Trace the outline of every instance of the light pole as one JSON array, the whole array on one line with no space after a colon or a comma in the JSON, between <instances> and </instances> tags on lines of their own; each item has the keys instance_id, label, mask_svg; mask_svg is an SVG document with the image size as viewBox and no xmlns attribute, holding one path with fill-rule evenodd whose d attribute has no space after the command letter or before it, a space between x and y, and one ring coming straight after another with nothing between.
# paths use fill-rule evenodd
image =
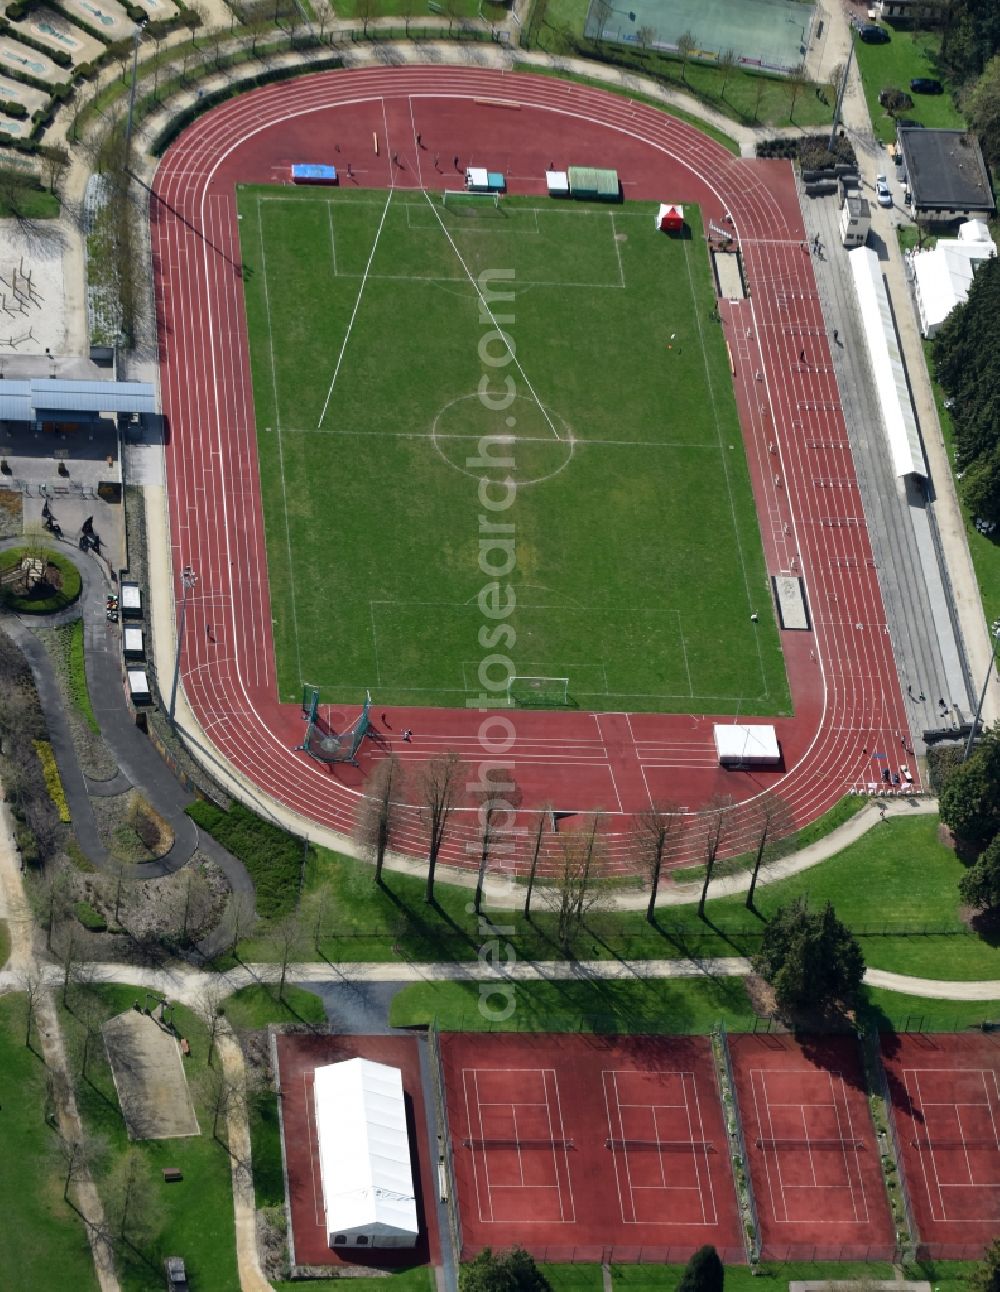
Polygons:
<instances>
[{"instance_id":1,"label":"light pole","mask_svg":"<svg viewBox=\"0 0 1000 1292\"><path fill-rule=\"evenodd\" d=\"M1000 619L994 621L991 627L991 650L990 659L975 715L972 722L970 732L964 751L962 761L966 761L970 755L976 732L979 725L987 691L995 663L996 646L1000 640Z\"/></svg>"},{"instance_id":2,"label":"light pole","mask_svg":"<svg viewBox=\"0 0 1000 1292\"><path fill-rule=\"evenodd\" d=\"M169 723L174 727L176 699L183 646L188 593L197 585L198 577L194 570L191 566L186 566L181 570L182 594L180 612L178 619L177 632L177 643L174 670L168 714Z\"/></svg>"}]
</instances>

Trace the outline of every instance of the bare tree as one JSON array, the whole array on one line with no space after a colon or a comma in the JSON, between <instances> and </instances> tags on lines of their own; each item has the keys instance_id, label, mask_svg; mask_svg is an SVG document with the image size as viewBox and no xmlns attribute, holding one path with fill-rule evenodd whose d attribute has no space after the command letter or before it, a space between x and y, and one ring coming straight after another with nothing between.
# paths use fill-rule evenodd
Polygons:
<instances>
[{"instance_id":1,"label":"bare tree","mask_svg":"<svg viewBox=\"0 0 1000 1292\"><path fill-rule=\"evenodd\" d=\"M748 909L754 910L754 896L761 865L779 841L792 833L794 826L791 811L786 801L777 793L771 792L756 801L753 806L755 837L753 870L745 904Z\"/></svg>"},{"instance_id":2,"label":"bare tree","mask_svg":"<svg viewBox=\"0 0 1000 1292\"><path fill-rule=\"evenodd\" d=\"M530 911L538 864L547 829L552 819L552 808L546 805L539 809L532 841L532 848L523 911L525 918L530 920Z\"/></svg>"},{"instance_id":3,"label":"bare tree","mask_svg":"<svg viewBox=\"0 0 1000 1292\"><path fill-rule=\"evenodd\" d=\"M763 76L757 75L755 78L754 120L756 122L759 118L760 104L767 85L767 81Z\"/></svg>"},{"instance_id":4,"label":"bare tree","mask_svg":"<svg viewBox=\"0 0 1000 1292\"><path fill-rule=\"evenodd\" d=\"M656 37L656 31L652 26L644 25L638 28L636 34L638 42L642 49L645 50L651 46Z\"/></svg>"},{"instance_id":5,"label":"bare tree","mask_svg":"<svg viewBox=\"0 0 1000 1292\"><path fill-rule=\"evenodd\" d=\"M33 1027L38 1009L42 1000L45 989L43 975L37 967L33 967L21 972L18 976L18 985L25 998L25 1047L31 1049Z\"/></svg>"},{"instance_id":6,"label":"bare tree","mask_svg":"<svg viewBox=\"0 0 1000 1292\"><path fill-rule=\"evenodd\" d=\"M204 1070L198 1082L198 1087L200 1098L207 1108L212 1118L212 1137L224 1146L228 1146L228 1140L221 1139L219 1133L220 1122L227 1117L230 1110L236 1107L241 1093L238 1086L229 1078L222 1064Z\"/></svg>"},{"instance_id":7,"label":"bare tree","mask_svg":"<svg viewBox=\"0 0 1000 1292\"><path fill-rule=\"evenodd\" d=\"M721 52L718 57L717 63L722 72L722 84L720 94L720 98L724 99L728 81L733 71L738 66L738 58L734 51L730 49Z\"/></svg>"},{"instance_id":8,"label":"bare tree","mask_svg":"<svg viewBox=\"0 0 1000 1292\"><path fill-rule=\"evenodd\" d=\"M699 815L702 839L702 852L705 859L705 877L698 907L698 916L703 919L707 894L723 839L728 813L732 806L731 798L719 795L713 795Z\"/></svg>"},{"instance_id":9,"label":"bare tree","mask_svg":"<svg viewBox=\"0 0 1000 1292\"><path fill-rule=\"evenodd\" d=\"M646 914L647 921L654 924L656 902L663 864L675 848L684 828L684 819L677 804L667 803L654 803L636 818L634 829L635 845L640 863L649 880L650 888Z\"/></svg>"},{"instance_id":10,"label":"bare tree","mask_svg":"<svg viewBox=\"0 0 1000 1292\"><path fill-rule=\"evenodd\" d=\"M513 776L504 770L502 774L506 779L493 779L488 772L486 778L469 784L467 788L477 803L477 819L479 831L479 859L473 909L478 916L481 910L484 883L492 855L496 852L511 854L515 847L514 827L517 811L521 801L521 791Z\"/></svg>"},{"instance_id":11,"label":"bare tree","mask_svg":"<svg viewBox=\"0 0 1000 1292\"><path fill-rule=\"evenodd\" d=\"M279 964L278 1000L283 1002L289 963L302 944L302 927L298 914L293 912L280 921L273 929L269 940L277 953Z\"/></svg>"},{"instance_id":12,"label":"bare tree","mask_svg":"<svg viewBox=\"0 0 1000 1292\"><path fill-rule=\"evenodd\" d=\"M61 1168L64 1180L63 1195L64 1202L69 1202L69 1192L72 1185L86 1180L103 1166L108 1152L107 1142L103 1137L89 1135L85 1131L81 1138L71 1138L59 1133L56 1138L54 1148L57 1161Z\"/></svg>"},{"instance_id":13,"label":"bare tree","mask_svg":"<svg viewBox=\"0 0 1000 1292\"><path fill-rule=\"evenodd\" d=\"M691 56L697 48L697 44L694 37L690 31L686 31L677 38L677 52L681 60L682 68L682 80L686 82L686 67Z\"/></svg>"},{"instance_id":14,"label":"bare tree","mask_svg":"<svg viewBox=\"0 0 1000 1292\"><path fill-rule=\"evenodd\" d=\"M376 0L356 0L355 9L356 17L361 20L363 33L364 37L367 38L369 26L370 22L375 14L376 6Z\"/></svg>"},{"instance_id":15,"label":"bare tree","mask_svg":"<svg viewBox=\"0 0 1000 1292\"><path fill-rule=\"evenodd\" d=\"M213 1063L219 1032L225 1021L222 1006L227 993L222 981L217 976L210 976L200 989L193 1004L194 1011L208 1033L208 1048L206 1062L210 1067Z\"/></svg>"},{"instance_id":16,"label":"bare tree","mask_svg":"<svg viewBox=\"0 0 1000 1292\"><path fill-rule=\"evenodd\" d=\"M114 881L114 912L113 917L115 925L120 927L120 909L125 882L132 869L131 864L120 859L112 859L111 873Z\"/></svg>"},{"instance_id":17,"label":"bare tree","mask_svg":"<svg viewBox=\"0 0 1000 1292\"><path fill-rule=\"evenodd\" d=\"M44 147L41 151L45 161L49 191L55 193L69 163L69 155L65 148L53 147Z\"/></svg>"},{"instance_id":18,"label":"bare tree","mask_svg":"<svg viewBox=\"0 0 1000 1292\"><path fill-rule=\"evenodd\" d=\"M239 944L252 932L257 922L253 892L235 892L230 896L224 918L224 922L229 945L234 956L238 957L237 949Z\"/></svg>"},{"instance_id":19,"label":"bare tree","mask_svg":"<svg viewBox=\"0 0 1000 1292\"><path fill-rule=\"evenodd\" d=\"M448 821L456 805L461 778L461 764L457 753L451 752L442 757L432 760L426 764L421 773L419 782L422 802L422 814L428 836L428 867L425 894L425 901L429 904L435 904L434 887L437 861L445 835Z\"/></svg>"},{"instance_id":20,"label":"bare tree","mask_svg":"<svg viewBox=\"0 0 1000 1292\"><path fill-rule=\"evenodd\" d=\"M408 38L410 31L410 25L418 9L419 0L401 0L400 7L401 16L403 17L406 35Z\"/></svg>"},{"instance_id":21,"label":"bare tree","mask_svg":"<svg viewBox=\"0 0 1000 1292\"><path fill-rule=\"evenodd\" d=\"M80 1079L86 1081L88 1064L93 1045L101 1035L106 1012L101 1000L89 992L81 992L74 1003L73 1012L83 1033L83 1041L80 1057Z\"/></svg>"},{"instance_id":22,"label":"bare tree","mask_svg":"<svg viewBox=\"0 0 1000 1292\"><path fill-rule=\"evenodd\" d=\"M567 834L561 838L556 869L552 884L545 890L545 898L556 917L556 934L559 945L565 955L569 955L574 941L588 913L604 896L597 883L598 867L602 854L598 834L601 817L599 813L594 813L589 830Z\"/></svg>"},{"instance_id":23,"label":"bare tree","mask_svg":"<svg viewBox=\"0 0 1000 1292\"><path fill-rule=\"evenodd\" d=\"M600 40L613 12L613 5L612 0L594 0L590 8L590 13L593 23L596 28L596 34L594 38Z\"/></svg>"},{"instance_id":24,"label":"bare tree","mask_svg":"<svg viewBox=\"0 0 1000 1292\"><path fill-rule=\"evenodd\" d=\"M139 1148L129 1145L111 1167L105 1192L106 1200L105 1214L112 1242L125 1244L135 1249L151 1240L158 1230L161 1211L155 1200L150 1169L145 1156Z\"/></svg>"},{"instance_id":25,"label":"bare tree","mask_svg":"<svg viewBox=\"0 0 1000 1292\"><path fill-rule=\"evenodd\" d=\"M803 64L799 64L789 74L787 78L790 93L789 122L793 121L795 108L798 97L808 81Z\"/></svg>"},{"instance_id":26,"label":"bare tree","mask_svg":"<svg viewBox=\"0 0 1000 1292\"><path fill-rule=\"evenodd\" d=\"M358 804L355 834L358 842L375 863L375 883L381 886L384 857L390 846L397 825L404 794L404 775L401 762L395 754L391 754L376 764L366 782L363 796Z\"/></svg>"},{"instance_id":27,"label":"bare tree","mask_svg":"<svg viewBox=\"0 0 1000 1292\"><path fill-rule=\"evenodd\" d=\"M453 34L454 24L461 16L461 5L458 0L441 0L444 13L448 20L448 27L449 35Z\"/></svg>"}]
</instances>

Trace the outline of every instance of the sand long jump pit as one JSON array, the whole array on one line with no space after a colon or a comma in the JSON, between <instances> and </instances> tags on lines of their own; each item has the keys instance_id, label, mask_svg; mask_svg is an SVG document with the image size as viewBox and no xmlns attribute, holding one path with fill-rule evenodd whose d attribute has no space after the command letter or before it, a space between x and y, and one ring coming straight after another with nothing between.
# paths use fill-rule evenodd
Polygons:
<instances>
[{"instance_id":1,"label":"sand long jump pit","mask_svg":"<svg viewBox=\"0 0 1000 1292\"><path fill-rule=\"evenodd\" d=\"M107 1021L102 1030L104 1043L129 1138L133 1140L164 1139L199 1135L200 1129L190 1095L179 1042L176 1036L151 1017L137 1010L129 1010Z\"/></svg>"}]
</instances>

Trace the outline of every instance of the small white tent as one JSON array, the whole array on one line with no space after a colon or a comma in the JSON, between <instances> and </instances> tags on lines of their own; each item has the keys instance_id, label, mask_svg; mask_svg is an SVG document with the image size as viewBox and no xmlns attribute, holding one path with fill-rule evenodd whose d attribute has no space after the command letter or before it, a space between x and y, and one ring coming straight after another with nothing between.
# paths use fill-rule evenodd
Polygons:
<instances>
[{"instance_id":1,"label":"small white tent","mask_svg":"<svg viewBox=\"0 0 1000 1292\"><path fill-rule=\"evenodd\" d=\"M314 1099L324 1211L330 1247L410 1248L416 1245L419 1231L400 1069L358 1058L316 1068L314 1075Z\"/></svg>"}]
</instances>

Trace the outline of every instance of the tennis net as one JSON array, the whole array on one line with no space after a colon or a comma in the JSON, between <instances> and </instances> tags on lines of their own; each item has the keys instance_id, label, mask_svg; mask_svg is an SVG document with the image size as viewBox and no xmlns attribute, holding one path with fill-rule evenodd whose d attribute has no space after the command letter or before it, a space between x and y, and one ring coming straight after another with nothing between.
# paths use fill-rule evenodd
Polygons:
<instances>
[{"instance_id":1,"label":"tennis net","mask_svg":"<svg viewBox=\"0 0 1000 1292\"><path fill-rule=\"evenodd\" d=\"M765 1150L791 1150L824 1151L834 1150L846 1152L864 1150L865 1142L855 1139L838 1138L799 1139L785 1138L755 1139L755 1147Z\"/></svg>"},{"instance_id":2,"label":"tennis net","mask_svg":"<svg viewBox=\"0 0 1000 1292\"><path fill-rule=\"evenodd\" d=\"M988 1149L994 1151L1000 1151L1000 1144L996 1137L989 1138L941 1139L934 1139L925 1136L913 1138L910 1143L919 1150L947 1150Z\"/></svg>"},{"instance_id":3,"label":"tennis net","mask_svg":"<svg viewBox=\"0 0 1000 1292\"><path fill-rule=\"evenodd\" d=\"M665 1152L716 1152L715 1145L708 1141L673 1140L632 1138L607 1138L605 1142L605 1148L613 1150L655 1150Z\"/></svg>"},{"instance_id":4,"label":"tennis net","mask_svg":"<svg viewBox=\"0 0 1000 1292\"><path fill-rule=\"evenodd\" d=\"M471 1149L549 1149L554 1150L575 1148L574 1140L570 1138L531 1138L493 1137L491 1138L466 1138L462 1140L463 1147Z\"/></svg>"}]
</instances>

